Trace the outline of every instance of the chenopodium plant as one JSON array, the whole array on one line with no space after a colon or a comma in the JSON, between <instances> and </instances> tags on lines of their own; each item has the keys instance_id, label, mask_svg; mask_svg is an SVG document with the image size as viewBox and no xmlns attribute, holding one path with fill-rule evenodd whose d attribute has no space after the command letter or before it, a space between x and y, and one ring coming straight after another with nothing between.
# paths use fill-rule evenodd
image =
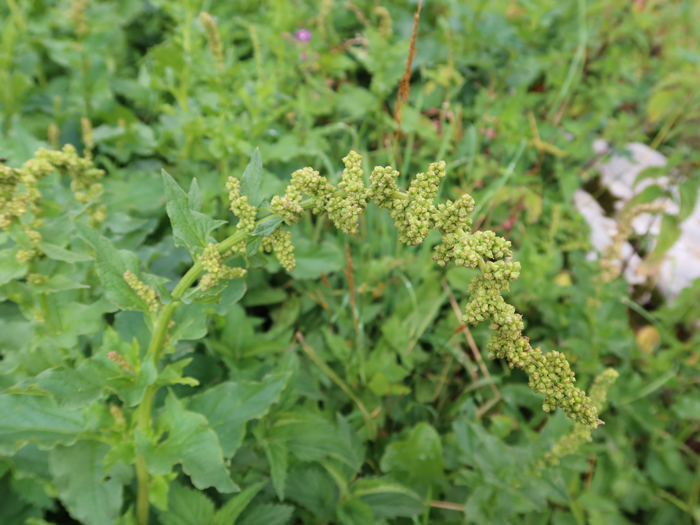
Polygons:
<instances>
[{"instance_id":1,"label":"chenopodium plant","mask_svg":"<svg viewBox=\"0 0 700 525\"><path fill-rule=\"evenodd\" d=\"M143 272L136 254L119 249L97 230L105 211L95 205L100 193L93 189L101 173L68 146L61 153L42 150L21 169L2 168L2 229L9 229L16 246L0 252L3 265L11 258L10 279L15 279L14 288L4 296L16 302L39 329L38 347L44 341L76 347L41 371L9 358L2 362L18 381L0 394L0 453L10 457L28 449L39 455L50 449L48 460L58 496L75 518L88 524L113 522L122 503L122 486L131 480L131 465L135 465L137 490L134 514L138 525L148 524L150 504L163 511L168 507L168 488L177 463L198 489L213 487L223 493L237 490L225 465L242 442L246 421L264 416L285 387L288 373L282 370L264 377L261 383L223 383L182 401L170 390L160 410L154 410L154 397L161 388L176 384L197 385L196 380L182 376L188 358L167 364L178 340L202 338L206 333L206 314L212 310L222 314L245 293L246 268L264 263L259 251L272 251L287 271L296 267L290 233L282 227L300 221L307 211L328 215L337 228L350 235L358 231L359 218L370 201L389 211L403 244L418 245L435 228L442 233L442 243L435 248L434 260L443 267L449 263L480 269L482 274L472 280L464 321L476 324L490 318L493 333L488 345L490 357L506 358L510 366L527 371L532 389L545 395L544 411L560 407L577 423L593 429L600 423L594 403L574 385L574 375L565 357L556 351L545 355L522 335L523 319L501 295L519 275L520 265L511 261L510 243L491 232L472 231L469 215L475 207L471 195L435 206L440 180L446 176L445 162L432 163L426 173L419 173L404 193L395 185L398 172L391 167L375 167L365 187L360 155L352 151L344 160L342 179L337 188L310 167L293 172L286 194L272 197L268 209L262 206L262 162L257 149L240 180L231 176L227 183L231 211L239 218L235 234L215 244L210 234L225 223L201 213L202 199L195 179L187 193L163 170L167 212L176 245L186 247L194 263L172 290L165 287L163 278ZM90 358L86 358L77 338L61 339L61 325L48 326L48 295L57 290L33 284L49 279L29 267L52 269L44 263L52 259L84 265L89 270L91 257L72 240L73 251L45 243L35 231L43 220L37 179L57 171L71 174L77 201L83 204L61 223L91 247L104 301L98 312L140 309L151 333L147 348L140 348L137 338L125 343L114 328L100 324L80 334L103 334L91 342ZM86 466L81 476L71 476L71 465ZM229 502L235 509L245 504L240 495ZM240 408L255 397L255 407ZM43 210L47 220L56 211ZM221 509L224 522L228 504ZM88 212L88 225L81 219ZM35 442L36 449L24 447Z\"/></svg>"}]
</instances>

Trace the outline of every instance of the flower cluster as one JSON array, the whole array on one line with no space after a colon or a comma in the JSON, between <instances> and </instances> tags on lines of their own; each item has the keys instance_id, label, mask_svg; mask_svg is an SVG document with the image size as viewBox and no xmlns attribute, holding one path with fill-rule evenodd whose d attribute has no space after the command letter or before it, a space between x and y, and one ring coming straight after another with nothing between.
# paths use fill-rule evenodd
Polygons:
<instances>
[{"instance_id":1,"label":"flower cluster","mask_svg":"<svg viewBox=\"0 0 700 525\"><path fill-rule=\"evenodd\" d=\"M216 22L208 12L200 12L200 20L204 28L206 37L210 51L219 70L224 70L223 46Z\"/></svg>"},{"instance_id":2,"label":"flower cluster","mask_svg":"<svg viewBox=\"0 0 700 525\"><path fill-rule=\"evenodd\" d=\"M288 271L294 270L296 266L296 261L294 255L294 248L291 241L291 232L277 229L269 236L262 239L261 245L263 250L268 253L274 250L275 255L282 266Z\"/></svg>"},{"instance_id":3,"label":"flower cluster","mask_svg":"<svg viewBox=\"0 0 700 525\"><path fill-rule=\"evenodd\" d=\"M412 246L423 242L431 230L436 228L442 233L442 241L435 249L434 260L443 267L452 262L459 266L481 269L482 274L473 278L469 289L471 296L465 310L464 321L475 325L488 319L493 332L487 346L490 358L506 358L510 367L524 369L530 376L529 386L536 392L546 395L542 408L547 412L561 407L571 419L589 427L596 427L599 423L596 408L584 392L574 386L574 374L564 355L555 351L545 354L538 348L533 348L522 332L524 328L522 317L501 295L519 276L521 264L509 260L512 255L511 243L490 231L472 232L469 215L474 209L474 199L465 193L456 201L434 206L440 180L446 176L445 162L432 163L427 173L419 173L411 182L408 192L400 192L396 182L399 173L390 166L374 168L370 176L370 187L366 190L363 183L360 156L353 151L346 157L342 181L337 189L310 167L295 172L284 196L272 198L270 209L289 225L300 221L305 209L313 208L314 213L327 212L337 227L347 233L356 233L359 216L371 199L378 207L388 210L399 232L399 240ZM274 232L272 236L263 240L263 248L269 252L272 248L286 269L294 266L289 233ZM302 202L303 194L311 197L311 205Z\"/></svg>"},{"instance_id":4,"label":"flower cluster","mask_svg":"<svg viewBox=\"0 0 700 525\"><path fill-rule=\"evenodd\" d=\"M337 228L348 234L356 234L358 230L358 224L359 218L366 208L368 199L368 192L365 188L363 178L363 171L361 167L362 157L352 150L343 160L345 165L341 182L337 185L344 195L332 195L326 206L326 210Z\"/></svg>"},{"instance_id":5,"label":"flower cluster","mask_svg":"<svg viewBox=\"0 0 700 525\"><path fill-rule=\"evenodd\" d=\"M127 269L124 274L124 278L128 284L147 305L150 312L155 313L158 311L159 306L159 302L157 298L156 292L141 281L138 278L134 273Z\"/></svg>"},{"instance_id":6,"label":"flower cluster","mask_svg":"<svg viewBox=\"0 0 700 525\"><path fill-rule=\"evenodd\" d=\"M400 174L391 167L375 167L370 177L370 184L369 197L381 208L388 209L395 225L399 231L399 240L409 245L415 245L420 244L434 227L434 217L438 212L433 203L438 191L440 180L446 176L446 167L444 161L431 164L427 173L419 173L411 183L407 194L399 192L395 179Z\"/></svg>"},{"instance_id":7,"label":"flower cluster","mask_svg":"<svg viewBox=\"0 0 700 525\"><path fill-rule=\"evenodd\" d=\"M540 463L540 469L546 464L555 465L559 464L562 457L574 453L582 445L588 442L592 441L591 428L585 425L577 424L571 432L560 438L550 451L545 454L543 459ZM617 371L609 368L597 376L590 391L590 399L594 406L600 411L605 403L608 389L616 380L619 375Z\"/></svg>"},{"instance_id":8,"label":"flower cluster","mask_svg":"<svg viewBox=\"0 0 700 525\"><path fill-rule=\"evenodd\" d=\"M26 263L41 255L38 245L43 238L35 229L41 225L41 219L36 218L39 213L38 203L41 198L37 182L57 170L70 175L73 180L71 186L78 201L84 203L94 198L103 188L95 182L103 175L103 171L94 168L91 160L79 157L74 147L67 144L62 151L52 151L42 148L37 151L34 158L25 162L21 168L12 168L0 164L0 228L7 230L13 222L18 221L29 211L35 216L31 223L22 225L32 247L20 249L16 256L19 263ZM104 207L94 210L91 218L98 222L104 219ZM85 195L79 191L89 188L89 192Z\"/></svg>"},{"instance_id":9,"label":"flower cluster","mask_svg":"<svg viewBox=\"0 0 700 525\"><path fill-rule=\"evenodd\" d=\"M203 254L198 259L207 272L200 280L199 285L202 290L206 290L218 285L220 280L228 280L242 277L247 273L245 269L241 268L232 268L225 265L222 255L218 251L215 244L210 243L204 250Z\"/></svg>"},{"instance_id":10,"label":"flower cluster","mask_svg":"<svg viewBox=\"0 0 700 525\"><path fill-rule=\"evenodd\" d=\"M248 203L248 198L241 195L240 188L241 183L237 178L230 176L225 186L229 192L230 208L233 213L239 218L238 228L246 230L251 233L255 227L255 221L257 212L257 208Z\"/></svg>"},{"instance_id":11,"label":"flower cluster","mask_svg":"<svg viewBox=\"0 0 700 525\"><path fill-rule=\"evenodd\" d=\"M370 182L369 197L379 208L391 210L397 197L401 196L395 179L399 176L399 172L395 170L390 166L382 167L375 167L370 176Z\"/></svg>"},{"instance_id":12,"label":"flower cluster","mask_svg":"<svg viewBox=\"0 0 700 525\"><path fill-rule=\"evenodd\" d=\"M125 371L129 373L134 373L133 367L129 364L125 357L117 352L112 350L108 352L108 359L109 359L116 364Z\"/></svg>"},{"instance_id":13,"label":"flower cluster","mask_svg":"<svg viewBox=\"0 0 700 525\"><path fill-rule=\"evenodd\" d=\"M433 218L436 209L433 203L439 189L440 180L446 176L446 166L445 161L430 164L427 174L419 173L411 183L408 192L408 198L395 201L393 210L390 214L399 232L399 240L409 245L416 245L421 243L434 227Z\"/></svg>"},{"instance_id":14,"label":"flower cluster","mask_svg":"<svg viewBox=\"0 0 700 525\"><path fill-rule=\"evenodd\" d=\"M310 167L307 167L296 171L292 174L291 183L287 188L284 197L276 196L272 198L270 209L282 217L286 224L293 224L299 222L303 216L304 210L301 205L303 193L307 195L313 199L314 206L312 211L316 214L321 213L327 210L335 189L326 179Z\"/></svg>"}]
</instances>

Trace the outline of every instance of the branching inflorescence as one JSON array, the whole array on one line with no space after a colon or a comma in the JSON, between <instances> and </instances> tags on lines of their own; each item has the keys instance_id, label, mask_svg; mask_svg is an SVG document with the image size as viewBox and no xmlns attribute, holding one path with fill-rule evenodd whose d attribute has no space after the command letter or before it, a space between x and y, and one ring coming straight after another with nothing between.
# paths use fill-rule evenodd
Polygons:
<instances>
[{"instance_id":1,"label":"branching inflorescence","mask_svg":"<svg viewBox=\"0 0 700 525\"><path fill-rule=\"evenodd\" d=\"M591 430L589 426L577 424L571 432L560 438L550 451L546 453L539 467L543 467L547 464L555 465L559 464L561 458L575 452L579 447L588 442L592 441ZM615 382L619 375L614 369L609 368L597 376L591 388L590 395L590 399L594 407L601 412L606 401L608 389Z\"/></svg>"},{"instance_id":2,"label":"branching inflorescence","mask_svg":"<svg viewBox=\"0 0 700 525\"><path fill-rule=\"evenodd\" d=\"M37 151L35 157L25 162L21 168L12 168L0 164L0 229L8 230L13 223L21 224L31 247L25 247L17 251L17 261L23 264L29 262L42 255L38 245L43 240L41 234L35 229L41 226L42 222L37 216L39 211L38 203L42 197L37 187L39 180L50 175L55 171L69 174L72 180L71 187L77 201L89 206L90 223L98 224L105 220L105 208L96 204L103 187L98 182L104 174L103 170L95 168L91 159L80 157L73 145L67 145L60 151L53 151L42 148ZM29 221L22 220L27 213L31 213Z\"/></svg>"},{"instance_id":3,"label":"branching inflorescence","mask_svg":"<svg viewBox=\"0 0 700 525\"><path fill-rule=\"evenodd\" d=\"M574 386L574 374L563 353L554 351L546 354L530 345L528 338L522 335L524 325L522 317L501 295L519 277L520 263L510 261L512 244L489 230L472 232L469 215L474 209L474 199L465 193L456 202L434 205L440 181L447 174L444 161L431 164L427 173L419 173L411 183L408 192L401 192L395 183L399 173L391 167L375 167L369 179L370 188L364 186L360 155L352 151L344 160L345 168L338 189L312 168L303 168L293 173L285 195L272 197L269 210L289 225L299 222L307 209L312 209L314 214L327 213L338 229L351 234L357 232L359 217L371 199L378 207L388 210L399 233L400 241L411 246L424 241L431 230L438 229L442 235L442 243L435 248L434 260L443 267L452 261L455 265L481 269L482 274L473 278L469 289L471 296L465 310L464 321L476 325L490 319L493 332L488 343L489 358L505 358L511 368L520 368L530 375L529 385L535 392L545 394L543 409L548 412L559 406L572 419L587 427L597 427L599 423L597 406L581 390ZM232 211L240 218L239 227L250 233L254 230L256 209L248 205L239 192L240 182L231 176L227 186L230 192ZM277 230L262 241L265 251L274 250L281 264L290 271L295 265L290 233ZM303 201L303 195L310 197L310 201Z\"/></svg>"}]
</instances>

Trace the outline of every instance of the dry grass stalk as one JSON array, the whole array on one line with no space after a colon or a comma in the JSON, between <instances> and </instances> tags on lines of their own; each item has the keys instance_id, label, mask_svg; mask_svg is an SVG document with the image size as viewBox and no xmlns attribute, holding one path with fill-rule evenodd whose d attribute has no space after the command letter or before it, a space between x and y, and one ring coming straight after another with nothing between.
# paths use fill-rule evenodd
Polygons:
<instances>
[{"instance_id":1,"label":"dry grass stalk","mask_svg":"<svg viewBox=\"0 0 700 525\"><path fill-rule=\"evenodd\" d=\"M416 52L417 29L422 5L422 0L420 0L414 18L414 23L408 58L406 64L405 72L401 79L395 109L395 119L397 123L397 129L396 138L397 140L400 132L402 117L402 109L408 99L410 91L410 84L412 65ZM395 139L395 149L397 141Z\"/></svg>"},{"instance_id":2,"label":"dry grass stalk","mask_svg":"<svg viewBox=\"0 0 700 525\"><path fill-rule=\"evenodd\" d=\"M484 377L488 379L491 377L479 350L467 325L462 323L459 329L464 335L468 342L473 354ZM494 383L490 383L490 388L495 396L477 410L477 418L479 419L499 401L503 398ZM462 316L460 308L447 282L443 282L443 287L448 294L453 311L461 323Z\"/></svg>"}]
</instances>

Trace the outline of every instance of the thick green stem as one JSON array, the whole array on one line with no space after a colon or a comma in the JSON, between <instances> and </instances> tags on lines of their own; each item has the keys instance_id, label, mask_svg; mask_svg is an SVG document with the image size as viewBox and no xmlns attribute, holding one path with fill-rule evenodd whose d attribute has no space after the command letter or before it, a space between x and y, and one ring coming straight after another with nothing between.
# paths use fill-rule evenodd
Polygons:
<instances>
[{"instance_id":1,"label":"thick green stem","mask_svg":"<svg viewBox=\"0 0 700 525\"><path fill-rule=\"evenodd\" d=\"M149 475L145 465L145 461L143 457L139 456L136 461L136 468L138 487L136 510L136 521L138 525L148 525L149 509Z\"/></svg>"}]
</instances>

